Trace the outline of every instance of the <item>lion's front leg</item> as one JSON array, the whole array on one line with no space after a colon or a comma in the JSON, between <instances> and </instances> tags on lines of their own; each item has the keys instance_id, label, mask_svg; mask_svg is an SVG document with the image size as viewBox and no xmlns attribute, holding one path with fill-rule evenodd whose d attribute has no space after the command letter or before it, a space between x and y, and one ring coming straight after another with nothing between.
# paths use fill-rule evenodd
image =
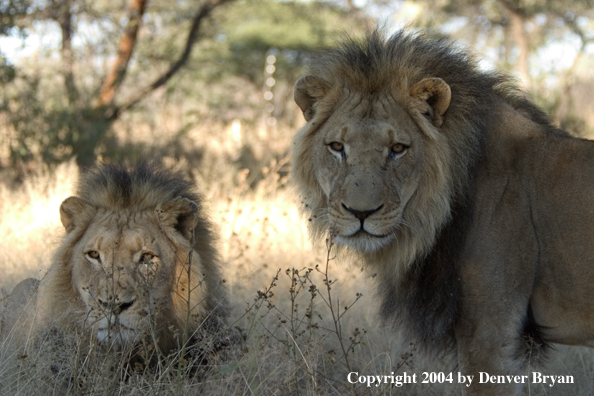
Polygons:
<instances>
[{"instance_id":1,"label":"lion's front leg","mask_svg":"<svg viewBox=\"0 0 594 396\"><path fill-rule=\"evenodd\" d=\"M526 366L522 352L524 351L521 333L522 318L513 314L514 308L509 306L510 310L507 317L500 316L495 312L482 312L475 315L468 315L458 323L455 330L457 346L458 366L458 371L467 378L471 379L470 386L465 386L469 383L468 379L463 387L465 395L498 396L520 395L524 386L528 381Z\"/></svg>"}]
</instances>

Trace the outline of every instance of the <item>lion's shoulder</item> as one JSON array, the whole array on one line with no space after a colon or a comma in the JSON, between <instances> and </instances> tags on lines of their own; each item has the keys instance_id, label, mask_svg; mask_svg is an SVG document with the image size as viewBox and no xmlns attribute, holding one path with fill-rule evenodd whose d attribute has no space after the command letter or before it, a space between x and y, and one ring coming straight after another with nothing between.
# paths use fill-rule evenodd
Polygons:
<instances>
[{"instance_id":1,"label":"lion's shoulder","mask_svg":"<svg viewBox=\"0 0 594 396\"><path fill-rule=\"evenodd\" d=\"M35 309L38 289L40 282L38 279L28 278L17 284L1 306L0 313L0 341L16 337L20 335L24 330L31 326L31 320L35 313Z\"/></svg>"}]
</instances>

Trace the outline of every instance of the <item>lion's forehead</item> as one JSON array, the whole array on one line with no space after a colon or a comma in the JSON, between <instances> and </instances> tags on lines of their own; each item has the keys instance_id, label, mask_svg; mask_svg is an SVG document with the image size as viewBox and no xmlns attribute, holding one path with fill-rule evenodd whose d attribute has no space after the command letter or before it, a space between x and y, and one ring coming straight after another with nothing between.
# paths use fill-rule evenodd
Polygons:
<instances>
[{"instance_id":1,"label":"lion's forehead","mask_svg":"<svg viewBox=\"0 0 594 396\"><path fill-rule=\"evenodd\" d=\"M106 213L99 213L87 229L83 243L87 249L95 248L102 251L123 252L129 251L132 252L148 248L157 246L163 238L159 229L158 225L152 218L145 213L133 213L108 212Z\"/></svg>"},{"instance_id":2,"label":"lion's forehead","mask_svg":"<svg viewBox=\"0 0 594 396\"><path fill-rule=\"evenodd\" d=\"M410 145L415 137L420 135L420 130L407 111L397 103L384 97L364 100L354 95L340 105L329 118L323 127L325 139L340 139L348 143L358 144L363 148L378 145L387 145L395 143Z\"/></svg>"},{"instance_id":3,"label":"lion's forehead","mask_svg":"<svg viewBox=\"0 0 594 396\"><path fill-rule=\"evenodd\" d=\"M92 225L105 226L113 228L119 228L132 225L133 224L140 226L156 226L156 213L152 210L141 210L141 211L130 209L99 208L96 213L91 223Z\"/></svg>"},{"instance_id":4,"label":"lion's forehead","mask_svg":"<svg viewBox=\"0 0 594 396\"><path fill-rule=\"evenodd\" d=\"M354 118L363 118L370 117L383 119L387 119L393 116L394 112L399 110L404 112L405 106L397 100L389 91L379 92L372 94L349 89L345 89L338 102L337 110L339 111L343 109Z\"/></svg>"}]
</instances>

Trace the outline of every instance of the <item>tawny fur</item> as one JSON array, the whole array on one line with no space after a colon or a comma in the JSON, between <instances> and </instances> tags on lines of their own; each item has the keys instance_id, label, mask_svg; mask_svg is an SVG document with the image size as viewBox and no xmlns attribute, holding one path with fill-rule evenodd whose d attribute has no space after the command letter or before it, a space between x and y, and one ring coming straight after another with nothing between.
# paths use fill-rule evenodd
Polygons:
<instances>
[{"instance_id":1,"label":"tawny fur","mask_svg":"<svg viewBox=\"0 0 594 396\"><path fill-rule=\"evenodd\" d=\"M25 310L26 316L5 315L1 337L18 339L23 328L30 336L54 327L68 333L86 334L106 342L125 344L144 342L156 343L163 353L181 345L182 340L199 339L204 332L216 332L226 322L227 310L225 290L221 277L214 230L193 184L180 174L145 163L132 167L104 165L82 176L77 195L64 201L60 209L63 224L67 232L54 255L49 270L40 283L29 287L34 303L26 307L12 307L10 311ZM133 330L119 332L119 324ZM9 302L19 297L15 291ZM95 261L88 254L101 256ZM113 325L104 325L111 320Z\"/></svg>"},{"instance_id":2,"label":"tawny fur","mask_svg":"<svg viewBox=\"0 0 594 396\"><path fill-rule=\"evenodd\" d=\"M460 369L469 373L495 370L499 374L522 371L528 354L534 363L549 342L590 345L588 326L552 331L551 322L560 328L565 324L547 312L547 300L563 294L554 274L569 273L586 286L573 262L588 259L586 252L563 264L558 263L569 256L543 244L560 223L575 237L570 219L587 224L572 208L569 217L563 209L545 210L547 199L575 189L575 173L592 165L581 152L591 150L591 143L576 139L555 128L508 76L480 69L470 52L445 39L401 32L386 38L376 30L362 40L348 39L337 46L312 55L306 75L296 83L295 99L308 123L297 133L294 144L292 178L302 197L302 207L314 240L330 237L361 258L377 279L383 317L393 322L409 339L431 354L457 353ZM509 394L519 390L510 386L478 385L466 391L478 394ZM582 164L573 164L574 158L586 159Z\"/></svg>"}]
</instances>

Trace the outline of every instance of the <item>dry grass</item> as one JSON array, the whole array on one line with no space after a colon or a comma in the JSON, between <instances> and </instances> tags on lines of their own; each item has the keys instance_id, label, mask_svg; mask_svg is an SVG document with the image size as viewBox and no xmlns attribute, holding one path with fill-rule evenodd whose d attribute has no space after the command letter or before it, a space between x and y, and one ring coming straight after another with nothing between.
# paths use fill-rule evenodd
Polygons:
<instances>
[{"instance_id":1,"label":"dry grass","mask_svg":"<svg viewBox=\"0 0 594 396\"><path fill-rule=\"evenodd\" d=\"M366 375L384 375L433 371L456 372L456 368L444 362L422 363L411 346L400 344L392 332L378 325L372 282L354 262L349 265L337 263L324 246L313 248L309 242L304 222L298 214L294 196L287 188L276 188L284 183L273 170L283 164L273 163L267 176L253 192L238 180L234 189L216 186L206 190L212 216L220 225L220 248L233 309L230 327L240 334L235 343L208 364L197 368L187 363L187 357L173 356L163 358L157 367L130 372L121 367L121 356L115 351L100 351L84 337L71 337L61 340L61 348L52 350L52 344L42 345L36 355L17 358L0 344L0 394L36 395L41 394L119 394L190 395L199 394L276 395L409 394L413 395L460 394L460 386L419 384L397 388L386 385L376 388L354 387L347 382L348 371L357 371ZM59 220L58 208L61 201L73 193L78 169L72 164L62 164L53 171L43 170L29 177L14 191L0 183L0 286L5 293L26 277L41 278L50 261L51 254L63 233ZM550 387L533 385L524 392L533 395L589 395L594 387L594 357L589 349L559 347L546 371L550 374L575 375L576 385ZM197 169L194 173L200 184L205 185L204 176Z\"/></svg>"}]
</instances>

